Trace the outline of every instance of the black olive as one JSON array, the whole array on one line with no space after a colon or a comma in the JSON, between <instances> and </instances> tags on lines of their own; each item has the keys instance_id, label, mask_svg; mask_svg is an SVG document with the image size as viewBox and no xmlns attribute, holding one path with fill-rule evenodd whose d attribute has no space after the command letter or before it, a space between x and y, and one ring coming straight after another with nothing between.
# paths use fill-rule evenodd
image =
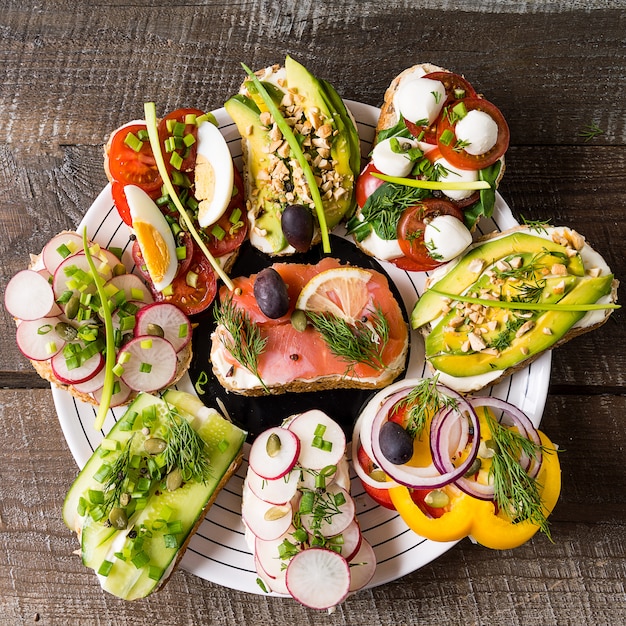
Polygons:
<instances>
[{"instance_id":1,"label":"black olive","mask_svg":"<svg viewBox=\"0 0 626 626\"><path fill-rule=\"evenodd\" d=\"M313 216L310 210L304 206L299 204L294 204L286 207L282 214L281 221L281 225L283 233L288 243L299 252L306 252L310 248L314 233L314 225Z\"/></svg>"},{"instance_id":2,"label":"black olive","mask_svg":"<svg viewBox=\"0 0 626 626\"><path fill-rule=\"evenodd\" d=\"M274 269L270 267L262 270L258 273L254 281L253 292L260 309L268 318L275 319L281 317L286 314L289 308L289 299L287 287L279 273Z\"/></svg>"},{"instance_id":3,"label":"black olive","mask_svg":"<svg viewBox=\"0 0 626 626\"><path fill-rule=\"evenodd\" d=\"M386 421L380 429L379 440L381 450L386 459L392 463L398 465L404 464L410 460L413 454L413 441L411 437L403 427L396 422Z\"/></svg>"}]
</instances>

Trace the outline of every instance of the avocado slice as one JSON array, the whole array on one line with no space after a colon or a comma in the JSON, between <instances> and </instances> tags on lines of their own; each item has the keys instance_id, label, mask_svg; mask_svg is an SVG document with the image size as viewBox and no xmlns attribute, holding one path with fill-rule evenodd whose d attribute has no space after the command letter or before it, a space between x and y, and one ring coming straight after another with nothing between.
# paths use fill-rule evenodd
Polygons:
<instances>
[{"instance_id":1,"label":"avocado slice","mask_svg":"<svg viewBox=\"0 0 626 626\"><path fill-rule=\"evenodd\" d=\"M568 274L579 276L584 276L584 265L579 254L569 257L565 247L550 240L520 231L516 231L508 235L482 243L473 248L458 261L455 266L440 279L429 285L440 291L461 295L472 286L485 269L505 257L524 254L537 255L544 253L554 253L567 268ZM410 320L413 329L417 329L441 316L444 303L439 295L427 290L418 300L412 312Z\"/></svg>"},{"instance_id":2,"label":"avocado slice","mask_svg":"<svg viewBox=\"0 0 626 626\"><path fill-rule=\"evenodd\" d=\"M426 357L434 368L451 376L464 377L484 374L513 367L518 363L551 348L585 315L586 311L547 311L526 320L533 323L532 328L520 336L514 336L507 348L500 351L472 351L465 353L457 348L444 350L444 323L443 320L425 340ZM611 292L613 280L612 273L594 278L582 278L568 277L569 289L563 297L557 300L562 304L585 304L594 303ZM542 299L546 302L557 299L553 297Z\"/></svg>"},{"instance_id":3,"label":"avocado slice","mask_svg":"<svg viewBox=\"0 0 626 626\"><path fill-rule=\"evenodd\" d=\"M304 152L309 155L314 175L321 181L319 185L327 226L330 230L355 209L355 183L360 167L360 146L356 128L341 99L328 82L318 80L303 66L289 56L285 62L285 86L278 87L270 82L263 83L274 101L279 102L279 95L294 94L298 97L297 109L300 120L290 124ZM270 253L280 253L288 247L280 225L283 209L290 204L303 204L310 207L314 214L312 202L303 181L302 172L290 153L278 150L279 141L261 121L261 114L265 107L248 87L249 96L238 94L225 103L226 110L237 126L243 141L247 143L245 166L249 192L249 216L253 225L263 238ZM306 118L316 129L321 125L330 127L330 132L322 137L301 128ZM294 109L288 110L286 102L280 105L286 119L294 117ZM329 185L330 178L327 174L330 162L338 180ZM282 183L274 186L276 171L280 171Z\"/></svg>"},{"instance_id":4,"label":"avocado slice","mask_svg":"<svg viewBox=\"0 0 626 626\"><path fill-rule=\"evenodd\" d=\"M121 598L130 600L148 596L169 576L181 548L201 521L204 509L216 494L221 481L239 460L246 433L219 415L216 411L199 406L191 395L178 391L164 399L148 394L139 394L88 461L68 492L63 507L63 519L68 527L80 533L82 562L97 573L103 589ZM165 462L162 454L147 455L144 445L149 437L160 437L169 442L169 417L173 409L181 419L186 420L204 442L204 453L210 462L208 474L201 481L187 475L178 488L169 491L164 473ZM116 500L116 508L124 509L127 525L121 529L107 524L108 511L104 504L103 477L117 461L125 458L122 491L129 499L128 503Z\"/></svg>"}]
</instances>

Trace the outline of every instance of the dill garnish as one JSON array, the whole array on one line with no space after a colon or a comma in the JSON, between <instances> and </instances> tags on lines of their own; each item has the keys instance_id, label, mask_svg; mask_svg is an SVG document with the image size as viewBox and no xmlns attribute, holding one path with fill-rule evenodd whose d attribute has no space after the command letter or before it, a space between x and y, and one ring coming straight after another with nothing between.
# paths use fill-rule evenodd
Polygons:
<instances>
[{"instance_id":1,"label":"dill garnish","mask_svg":"<svg viewBox=\"0 0 626 626\"><path fill-rule=\"evenodd\" d=\"M522 223L530 228L528 229L534 230L539 233L548 234L547 228L551 226L550 219L546 220L532 220L528 219L521 215Z\"/></svg>"},{"instance_id":2,"label":"dill garnish","mask_svg":"<svg viewBox=\"0 0 626 626\"><path fill-rule=\"evenodd\" d=\"M134 435L129 438L120 454L115 461L110 467L103 481L103 486L104 500L102 508L107 515L111 509L120 505L120 499L129 470L131 458L131 446Z\"/></svg>"},{"instance_id":3,"label":"dill garnish","mask_svg":"<svg viewBox=\"0 0 626 626\"><path fill-rule=\"evenodd\" d=\"M578 136L584 138L585 143L589 141L600 135L604 134L604 132L594 121L584 127L580 132Z\"/></svg>"},{"instance_id":4,"label":"dill garnish","mask_svg":"<svg viewBox=\"0 0 626 626\"><path fill-rule=\"evenodd\" d=\"M220 334L220 341L227 351L244 367L253 373L258 379L266 392L270 392L261 377L258 370L258 358L265 351L267 339L262 337L258 326L252 322L247 312L234 304L230 295L224 299L220 306L215 308L214 316L216 324L224 326L228 334Z\"/></svg>"}]
</instances>

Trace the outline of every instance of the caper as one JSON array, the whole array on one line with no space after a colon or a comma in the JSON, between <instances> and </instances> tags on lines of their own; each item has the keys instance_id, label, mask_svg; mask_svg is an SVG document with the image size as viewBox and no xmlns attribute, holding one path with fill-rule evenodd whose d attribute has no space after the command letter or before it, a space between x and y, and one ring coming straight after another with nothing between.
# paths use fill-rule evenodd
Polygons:
<instances>
[{"instance_id":1,"label":"caper","mask_svg":"<svg viewBox=\"0 0 626 626\"><path fill-rule=\"evenodd\" d=\"M464 475L464 477L468 478L472 476L478 472L481 468L482 464L481 458L477 457L476 458L470 466Z\"/></svg>"},{"instance_id":2,"label":"caper","mask_svg":"<svg viewBox=\"0 0 626 626\"><path fill-rule=\"evenodd\" d=\"M120 507L113 507L110 512L108 519L112 526L117 529L121 530L127 527L128 522L128 518L125 509Z\"/></svg>"},{"instance_id":3,"label":"caper","mask_svg":"<svg viewBox=\"0 0 626 626\"><path fill-rule=\"evenodd\" d=\"M161 438L152 437L145 440L144 445L144 449L148 454L152 455L156 455L164 451L167 446L167 442Z\"/></svg>"},{"instance_id":4,"label":"caper","mask_svg":"<svg viewBox=\"0 0 626 626\"><path fill-rule=\"evenodd\" d=\"M424 498L424 502L428 505L434 508L442 508L448 505L450 501L449 496L443 491L438 489L434 489L427 494Z\"/></svg>"},{"instance_id":5,"label":"caper","mask_svg":"<svg viewBox=\"0 0 626 626\"><path fill-rule=\"evenodd\" d=\"M305 332L307 325L307 319L306 315L304 311L300 309L295 309L292 314L290 320L292 325L296 331L301 332Z\"/></svg>"},{"instance_id":6,"label":"caper","mask_svg":"<svg viewBox=\"0 0 626 626\"><path fill-rule=\"evenodd\" d=\"M80 299L78 294L73 294L69 300L66 304L65 309L65 313L66 317L70 319L74 319L77 315L79 310L80 304Z\"/></svg>"},{"instance_id":7,"label":"caper","mask_svg":"<svg viewBox=\"0 0 626 626\"><path fill-rule=\"evenodd\" d=\"M147 334L153 336L164 337L164 331L162 327L157 324L153 323L149 323L147 326Z\"/></svg>"},{"instance_id":8,"label":"caper","mask_svg":"<svg viewBox=\"0 0 626 626\"><path fill-rule=\"evenodd\" d=\"M273 458L278 454L281 448L281 442L280 438L277 433L271 433L268 438L266 445L266 451L269 456Z\"/></svg>"},{"instance_id":9,"label":"caper","mask_svg":"<svg viewBox=\"0 0 626 626\"><path fill-rule=\"evenodd\" d=\"M58 322L55 326L55 330L58 335L63 339L68 342L74 340L77 336L77 330L71 324L64 322Z\"/></svg>"},{"instance_id":10,"label":"caper","mask_svg":"<svg viewBox=\"0 0 626 626\"><path fill-rule=\"evenodd\" d=\"M174 491L180 487L183 483L183 479L181 470L177 467L168 473L166 479L166 486L168 491Z\"/></svg>"}]
</instances>

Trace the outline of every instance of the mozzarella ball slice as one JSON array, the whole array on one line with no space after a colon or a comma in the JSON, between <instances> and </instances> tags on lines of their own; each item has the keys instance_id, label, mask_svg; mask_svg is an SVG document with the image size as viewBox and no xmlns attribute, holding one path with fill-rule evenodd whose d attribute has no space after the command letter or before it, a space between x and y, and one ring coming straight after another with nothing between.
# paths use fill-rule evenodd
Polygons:
<instances>
[{"instance_id":1,"label":"mozzarella ball slice","mask_svg":"<svg viewBox=\"0 0 626 626\"><path fill-rule=\"evenodd\" d=\"M496 123L490 115L480 110L473 109L466 114L456 125L455 132L457 139L465 144L464 148L466 152L472 155L480 155L486 153L496 144L498 136L498 127Z\"/></svg>"},{"instance_id":2,"label":"mozzarella ball slice","mask_svg":"<svg viewBox=\"0 0 626 626\"><path fill-rule=\"evenodd\" d=\"M440 165L439 171L438 180L445 182L473 182L478 180L478 170L464 170L456 167L451 164L444 158L440 158L435 161L435 165ZM475 191L471 190L454 190L446 189L441 192L453 200L462 200L472 195Z\"/></svg>"},{"instance_id":3,"label":"mozzarella ball slice","mask_svg":"<svg viewBox=\"0 0 626 626\"><path fill-rule=\"evenodd\" d=\"M396 138L395 142L390 138L379 142L374 148L372 154L373 163L377 170L384 174L391 176L406 177L411 173L413 164L408 155L407 151L416 146L416 142L410 140L405 138ZM398 143L399 152L394 151L393 145Z\"/></svg>"},{"instance_id":4,"label":"mozzarella ball slice","mask_svg":"<svg viewBox=\"0 0 626 626\"><path fill-rule=\"evenodd\" d=\"M423 77L404 81L398 89L394 98L394 105L397 111L406 119L414 123L429 125L436 119L440 112L446 99L446 93L444 85L439 81Z\"/></svg>"},{"instance_id":5,"label":"mozzarella ball slice","mask_svg":"<svg viewBox=\"0 0 626 626\"><path fill-rule=\"evenodd\" d=\"M426 226L424 230L424 241L432 257L437 260L448 261L454 258L463 252L472 242L472 235L462 221L451 215L441 215L432 219Z\"/></svg>"},{"instance_id":6,"label":"mozzarella ball slice","mask_svg":"<svg viewBox=\"0 0 626 626\"><path fill-rule=\"evenodd\" d=\"M126 185L124 189L132 221L132 228L136 237L149 274L156 289L162 291L170 285L176 274L178 267L175 242L172 232L166 219L150 196L139 187L132 185Z\"/></svg>"}]
</instances>

